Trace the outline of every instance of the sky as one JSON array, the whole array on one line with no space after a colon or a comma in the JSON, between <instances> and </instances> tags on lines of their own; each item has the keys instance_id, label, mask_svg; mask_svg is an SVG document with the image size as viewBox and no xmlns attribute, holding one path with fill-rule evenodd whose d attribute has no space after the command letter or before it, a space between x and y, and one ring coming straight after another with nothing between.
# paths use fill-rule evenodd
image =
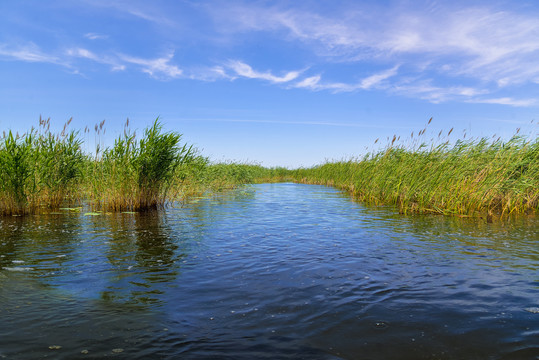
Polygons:
<instances>
[{"instance_id":1,"label":"sky","mask_svg":"<svg viewBox=\"0 0 539 360\"><path fill-rule=\"evenodd\" d=\"M59 129L72 117L71 129L81 131L85 151L92 152L97 140L109 147L121 133L128 117L131 129L139 134L159 117L165 131L183 133L182 141L192 144L213 161L242 161L266 166L307 167L328 161L356 158L384 146L395 134L409 142L433 118L422 139L427 142L454 129L448 139L500 136L510 138L520 127L523 134L537 138L539 111L539 1L526 1L344 0L291 1L97 0L1 0L0 5L0 131L12 130L23 133L38 124L40 116L51 119L52 129ZM104 119L106 132L97 139L93 128Z\"/></svg>"}]
</instances>

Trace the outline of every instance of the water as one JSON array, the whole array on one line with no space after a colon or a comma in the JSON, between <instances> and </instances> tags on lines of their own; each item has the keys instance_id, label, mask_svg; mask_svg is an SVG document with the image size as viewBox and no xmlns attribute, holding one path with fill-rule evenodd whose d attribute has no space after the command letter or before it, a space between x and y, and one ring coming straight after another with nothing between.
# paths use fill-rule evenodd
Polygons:
<instances>
[{"instance_id":1,"label":"water","mask_svg":"<svg viewBox=\"0 0 539 360\"><path fill-rule=\"evenodd\" d=\"M138 359L214 358L227 359L289 358L324 359L539 359L539 220L525 217L501 223L433 216L401 216L390 208L368 208L329 187L292 184L266 184L247 187L209 199L198 199L183 206L152 214L115 214L91 216L75 212L0 219L0 359L95 359L99 358Z\"/></svg>"}]
</instances>

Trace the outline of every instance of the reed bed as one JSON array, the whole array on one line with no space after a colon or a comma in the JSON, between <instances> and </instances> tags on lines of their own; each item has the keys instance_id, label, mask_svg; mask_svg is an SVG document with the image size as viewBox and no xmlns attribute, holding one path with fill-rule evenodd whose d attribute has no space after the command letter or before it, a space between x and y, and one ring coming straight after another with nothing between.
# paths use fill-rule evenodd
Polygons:
<instances>
[{"instance_id":1,"label":"reed bed","mask_svg":"<svg viewBox=\"0 0 539 360\"><path fill-rule=\"evenodd\" d=\"M427 213L466 216L484 216L490 221L495 216L499 217L512 214L522 214L537 213L539 209L539 139L531 140L517 134L507 141L483 138L466 140L462 139L452 143L444 141L436 145L415 141L409 141L405 144L398 144L396 135L384 149L367 155L360 159L330 162L307 169L300 169L290 172L296 181L334 186L347 191L361 201L376 204L390 204L397 205L401 213Z\"/></svg>"},{"instance_id":2,"label":"reed bed","mask_svg":"<svg viewBox=\"0 0 539 360\"><path fill-rule=\"evenodd\" d=\"M87 205L97 211L143 211L162 208L173 202L204 193L229 189L241 184L252 183L290 181L334 186L349 192L357 199L368 203L397 205L402 213L429 213L462 216L485 216L489 220L496 216L537 213L539 209L539 139L516 135L507 141L491 138L448 140L452 130L443 137L441 131L436 140L424 141L426 128L403 142L395 135L385 147L359 158L329 162L314 167L291 170L282 167L266 168L256 164L236 163L212 163L192 146L181 142L182 135L175 132L164 132L158 118L145 132L140 140L131 132L127 121L122 135L116 139L113 146L105 148L101 144L100 137L105 131L103 122L95 126L96 148L92 154L82 153L83 143L77 131L68 131L70 119L58 135L50 132L50 119L40 119L38 128L21 135L3 132L0 142L0 215L20 215L57 209L62 206Z\"/></svg>"},{"instance_id":3,"label":"reed bed","mask_svg":"<svg viewBox=\"0 0 539 360\"><path fill-rule=\"evenodd\" d=\"M267 168L260 165L248 163L230 162L212 163L206 158L200 157L196 160L205 164L197 166L190 165L184 169L180 169L181 173L182 182L181 186L174 187L184 192L175 198L183 198L195 195L199 195L209 192L218 192L232 189L240 185L247 184L258 183L277 182L284 181L284 177L279 176L275 168ZM292 177L287 177L287 181L293 181Z\"/></svg>"},{"instance_id":4,"label":"reed bed","mask_svg":"<svg viewBox=\"0 0 539 360\"><path fill-rule=\"evenodd\" d=\"M81 142L76 131L67 132L67 127L71 121L67 122L60 134L54 134L50 132L50 119L45 120L40 118L38 129L33 128L27 133L22 135L4 132L0 142L0 215L22 215L43 207L52 208L57 208L63 203L76 201L79 193L76 188L82 174L84 158L81 149Z\"/></svg>"},{"instance_id":5,"label":"reed bed","mask_svg":"<svg viewBox=\"0 0 539 360\"><path fill-rule=\"evenodd\" d=\"M105 133L104 122L95 125L96 148L93 154L83 154L79 131L67 131L70 119L59 134L53 134L50 130L50 119L45 120L40 118L39 127L21 135L8 131L0 139L0 215L21 215L54 210L63 207L85 205L96 211L144 211L162 208L171 202L180 201L188 196L231 188L239 184L251 182L265 170L261 166L235 163L212 164L193 147L181 141L182 135L175 132L164 132L158 118L145 132L139 141L129 127L129 119L126 123L123 134L116 139L112 147L102 147L101 136Z\"/></svg>"},{"instance_id":6,"label":"reed bed","mask_svg":"<svg viewBox=\"0 0 539 360\"><path fill-rule=\"evenodd\" d=\"M87 197L93 207L107 211L142 211L164 207L169 198L169 191L176 181L176 169L190 163L195 156L195 151L192 146L180 143L181 135L173 132L163 133L161 124L157 118L152 126L146 129L143 138L137 141L135 135L129 131L127 122L122 136L115 140L114 147L105 149L101 154L98 147L94 158L86 160L86 179ZM100 131L104 125L100 124L96 131Z\"/></svg>"}]
</instances>

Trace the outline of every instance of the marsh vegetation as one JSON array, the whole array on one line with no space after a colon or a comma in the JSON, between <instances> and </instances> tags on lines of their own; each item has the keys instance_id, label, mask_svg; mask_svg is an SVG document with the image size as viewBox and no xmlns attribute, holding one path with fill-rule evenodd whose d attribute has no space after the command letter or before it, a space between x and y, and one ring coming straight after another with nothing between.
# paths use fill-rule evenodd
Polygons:
<instances>
[{"instance_id":1,"label":"marsh vegetation","mask_svg":"<svg viewBox=\"0 0 539 360\"><path fill-rule=\"evenodd\" d=\"M130 129L127 121L122 135L117 138L112 147L103 147L101 138L105 131L104 122L95 125L96 149L91 153L84 153L82 149L83 142L78 131L68 130L71 119L66 123L62 131L56 135L50 129L50 119L40 119L39 126L21 135L9 131L3 133L0 143L0 215L19 215L54 210L61 207L87 205L93 210L107 211L140 211L163 208L170 202L182 200L189 196L226 189L264 177L267 170L260 166L239 163L213 164L194 147L182 142L182 135L175 132L164 132L159 119L146 129L139 140ZM84 132L91 132L87 127Z\"/></svg>"},{"instance_id":2,"label":"marsh vegetation","mask_svg":"<svg viewBox=\"0 0 539 360\"><path fill-rule=\"evenodd\" d=\"M424 140L425 127L414 140L413 132L410 138L402 141L396 136L389 140L386 147L357 159L329 162L311 168L292 171L290 175L298 182L329 185L344 189L361 201L376 204L390 204L397 205L401 213L430 213L463 216L485 216L489 221L494 217L502 217L506 215L536 213L539 209L539 140L516 134L506 142L499 137L472 139L463 138L450 142L451 129L445 137L440 131L437 139Z\"/></svg>"},{"instance_id":3,"label":"marsh vegetation","mask_svg":"<svg viewBox=\"0 0 539 360\"><path fill-rule=\"evenodd\" d=\"M426 126L414 139L414 134L402 141L396 135L389 139L387 145L360 158L329 162L313 167L290 170L285 168L266 168L259 165L236 163L212 163L191 145L182 142L182 134L164 131L159 119L146 129L139 140L130 129L127 121L122 135L117 138L112 147L104 147L100 139L104 131L104 121L95 126L96 148L92 153L83 153L80 133L69 129L70 119L59 134L50 132L50 119L40 119L39 127L21 135L5 132L0 141L0 215L18 215L84 204L99 211L140 211L162 208L170 203L208 192L230 189L240 184L289 181L335 186L348 192L361 201L374 204L395 204L402 213L430 213L463 216L484 216L489 220L496 216L535 213L539 210L539 139L516 134L510 139L492 138L466 139L450 140L451 130L446 134L439 133L437 138L425 139Z\"/></svg>"}]
</instances>

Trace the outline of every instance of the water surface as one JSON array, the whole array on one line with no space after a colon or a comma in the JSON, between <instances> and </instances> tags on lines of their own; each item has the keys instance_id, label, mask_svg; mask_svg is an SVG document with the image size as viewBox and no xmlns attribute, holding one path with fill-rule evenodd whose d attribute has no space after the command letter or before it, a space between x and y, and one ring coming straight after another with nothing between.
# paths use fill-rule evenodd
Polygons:
<instances>
[{"instance_id":1,"label":"water surface","mask_svg":"<svg viewBox=\"0 0 539 360\"><path fill-rule=\"evenodd\" d=\"M217 358L242 359L266 358L345 359L539 359L539 239L537 218L519 218L500 223L435 216L401 216L390 208L365 207L330 187L294 184L263 184L192 202L159 213L86 215L69 210L58 214L0 218L0 359L23 359L46 358L63 359L107 357L133 359Z\"/></svg>"}]
</instances>

